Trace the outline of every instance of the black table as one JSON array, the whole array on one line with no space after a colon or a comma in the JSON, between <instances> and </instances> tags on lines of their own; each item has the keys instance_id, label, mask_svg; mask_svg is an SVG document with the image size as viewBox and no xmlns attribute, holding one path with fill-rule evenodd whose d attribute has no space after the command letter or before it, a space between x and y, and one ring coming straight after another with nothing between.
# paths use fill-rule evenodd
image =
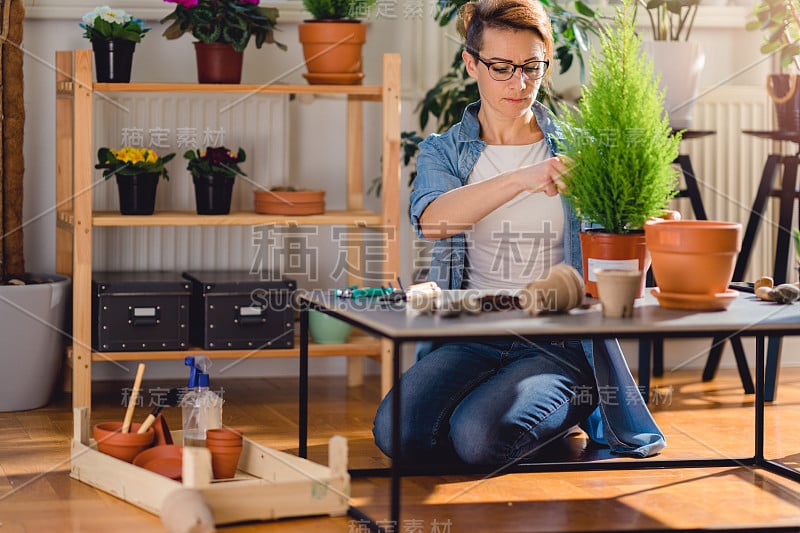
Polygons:
<instances>
[{"instance_id":1,"label":"black table","mask_svg":"<svg viewBox=\"0 0 800 533\"><path fill-rule=\"evenodd\" d=\"M764 341L766 336L800 335L800 305L779 305L761 301L750 295L740 294L727 310L719 312L701 312L665 309L649 294L637 301L633 317L628 319L607 319L597 307L575 310L567 314L542 315L534 318L519 310L496 312L453 318L427 315L411 316L404 311L405 302L383 302L378 299L338 299L329 292L301 294L300 344L299 455L307 458L308 401L308 310L313 309L334 316L371 334L391 340L393 344L393 374L394 394L400 398L401 348L404 343L425 340L435 341L498 338L525 338L534 342L541 339L566 338L626 338L736 336L756 336L755 431L754 453L751 457L660 460L656 458L569 463L532 463L515 466L514 471L622 470L652 468L751 466L761 468L800 483L800 472L764 456ZM421 472L392 461L390 469L350 470L353 476L391 476L391 523L400 524L400 476ZM393 401L393 427L397 428L400 418L400 400ZM354 507L351 511L354 517L370 519ZM399 449L399 436L395 431L392 448ZM456 297L459 291L445 291L447 297Z\"/></svg>"}]
</instances>

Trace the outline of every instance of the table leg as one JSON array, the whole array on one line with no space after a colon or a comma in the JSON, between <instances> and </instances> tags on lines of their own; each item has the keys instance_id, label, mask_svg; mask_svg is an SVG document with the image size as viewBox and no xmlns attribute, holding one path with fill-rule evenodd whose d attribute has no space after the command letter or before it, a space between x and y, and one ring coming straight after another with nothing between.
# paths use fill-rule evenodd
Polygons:
<instances>
[{"instance_id":1,"label":"table leg","mask_svg":"<svg viewBox=\"0 0 800 533\"><path fill-rule=\"evenodd\" d=\"M772 402L775 400L780 366L780 360L782 344L782 337L769 337L768 342L765 377L765 401Z\"/></svg>"},{"instance_id":2,"label":"table leg","mask_svg":"<svg viewBox=\"0 0 800 533\"><path fill-rule=\"evenodd\" d=\"M765 339L764 335L759 335L755 336L756 348L755 372L756 376L755 389L755 405L756 409L755 416L755 452L754 456L757 463L761 463L765 460L764 453L764 345Z\"/></svg>"},{"instance_id":3,"label":"table leg","mask_svg":"<svg viewBox=\"0 0 800 533\"><path fill-rule=\"evenodd\" d=\"M707 216L703 205L699 189L689 156L684 154L678 156L678 162L683 175L686 187L687 195L690 201L696 220L707 220Z\"/></svg>"},{"instance_id":4,"label":"table leg","mask_svg":"<svg viewBox=\"0 0 800 533\"><path fill-rule=\"evenodd\" d=\"M774 281L776 285L787 282L787 273L788 255L791 242L791 232L795 198L797 187L796 180L797 176L798 160L796 156L785 156L781 159L784 167L781 190L779 224L776 245L774 272Z\"/></svg>"},{"instance_id":5,"label":"table leg","mask_svg":"<svg viewBox=\"0 0 800 533\"><path fill-rule=\"evenodd\" d=\"M392 450L391 473L391 485L390 489L391 503L391 524L395 527L394 531L399 531L400 523L400 492L401 488L400 479L400 475L401 461L397 459L401 445L400 432L401 406L401 388L400 383L401 367L400 363L401 357L401 343L396 340L393 342L392 367L393 388L392 419Z\"/></svg>"},{"instance_id":6,"label":"table leg","mask_svg":"<svg viewBox=\"0 0 800 533\"><path fill-rule=\"evenodd\" d=\"M308 410L309 395L308 386L308 337L309 329L308 325L309 313L309 304L305 301L301 299L300 316L300 330L299 371L299 416L298 420L299 430L299 447L298 454L300 457L307 458Z\"/></svg>"},{"instance_id":7,"label":"table leg","mask_svg":"<svg viewBox=\"0 0 800 533\"><path fill-rule=\"evenodd\" d=\"M747 225L741 251L738 256L734 271L733 278L734 281L742 281L746 270L758 228L766 206L766 202L772 189L778 164L782 156L773 154L768 156L762 175Z\"/></svg>"}]
</instances>

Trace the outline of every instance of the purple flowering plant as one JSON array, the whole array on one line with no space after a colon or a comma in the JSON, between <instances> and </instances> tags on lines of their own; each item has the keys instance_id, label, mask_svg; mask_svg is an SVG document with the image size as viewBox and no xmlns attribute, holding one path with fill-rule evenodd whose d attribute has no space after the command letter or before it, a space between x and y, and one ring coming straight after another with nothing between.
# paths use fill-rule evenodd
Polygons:
<instances>
[{"instance_id":1,"label":"purple flowering plant","mask_svg":"<svg viewBox=\"0 0 800 533\"><path fill-rule=\"evenodd\" d=\"M208 176L235 178L236 175L247 176L239 167L239 163L244 162L246 158L245 151L240 147L236 153L223 146L218 147L207 147L202 150L189 150L184 153L183 157L188 160L187 168L193 177Z\"/></svg>"},{"instance_id":2,"label":"purple flowering plant","mask_svg":"<svg viewBox=\"0 0 800 533\"><path fill-rule=\"evenodd\" d=\"M172 22L162 34L168 39L177 39L185 33L191 33L194 38L203 43L223 43L232 45L235 50L242 51L246 48L251 38L255 39L256 48L260 48L265 43L274 44L283 50L287 50L287 46L274 40L274 31L278 17L278 8L259 6L260 0L163 0L176 5L174 11L162 19L162 23Z\"/></svg>"}]
</instances>

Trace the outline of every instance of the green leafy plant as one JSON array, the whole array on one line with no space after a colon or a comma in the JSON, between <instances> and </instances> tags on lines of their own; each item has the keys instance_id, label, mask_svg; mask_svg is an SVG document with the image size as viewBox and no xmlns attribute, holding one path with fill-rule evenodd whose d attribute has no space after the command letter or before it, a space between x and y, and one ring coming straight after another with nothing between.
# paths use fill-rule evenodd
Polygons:
<instances>
[{"instance_id":1,"label":"green leafy plant","mask_svg":"<svg viewBox=\"0 0 800 533\"><path fill-rule=\"evenodd\" d=\"M286 45L275 41L274 32L279 14L277 8L259 6L259 0L163 0L175 4L175 10L160 21L163 23L172 22L162 34L168 39L177 39L185 33L191 33L194 38L203 43L223 43L232 45L235 50L242 51L246 48L251 38L255 38L256 47L260 48L265 43L274 44L283 50L287 49Z\"/></svg>"},{"instance_id":2,"label":"green leafy plant","mask_svg":"<svg viewBox=\"0 0 800 533\"><path fill-rule=\"evenodd\" d=\"M581 84L584 80L585 70L584 54L588 52L591 35L598 36L602 26L602 16L580 0L572 2L573 11L566 8L557 0L540 0L549 10L554 36L554 52L559 64L559 75L568 72L574 64L578 65ZM449 69L424 96L415 109L419 116L419 131L425 131L430 121L434 120L436 132L443 132L460 120L467 105L479 99L477 82L466 73L459 49L456 53ZM469 0L440 0L434 17L442 28L448 26L456 16L460 7ZM419 143L424 139L415 131L401 133L401 145L404 166L412 165L415 161ZM548 90L540 92L540 97L549 99L549 106L555 110L558 99L552 85ZM413 183L417 171L411 170L408 184Z\"/></svg>"},{"instance_id":3,"label":"green leafy plant","mask_svg":"<svg viewBox=\"0 0 800 533\"><path fill-rule=\"evenodd\" d=\"M654 41L673 41L688 40L690 35L700 2L700 0L638 0L638 5L644 7L647 11L652 31L652 37Z\"/></svg>"},{"instance_id":4,"label":"green leafy plant","mask_svg":"<svg viewBox=\"0 0 800 533\"><path fill-rule=\"evenodd\" d=\"M220 147L208 147L203 150L190 150L185 152L183 157L188 160L187 169L194 177L207 176L212 176L226 178L235 178L236 175L247 176L239 167L239 163L246 161L245 151L241 148L235 153L223 146Z\"/></svg>"},{"instance_id":5,"label":"green leafy plant","mask_svg":"<svg viewBox=\"0 0 800 533\"><path fill-rule=\"evenodd\" d=\"M303 4L306 10L310 12L314 20L352 20L361 19L366 17L370 8L375 5L376 0L303 0Z\"/></svg>"},{"instance_id":6,"label":"green leafy plant","mask_svg":"<svg viewBox=\"0 0 800 533\"><path fill-rule=\"evenodd\" d=\"M160 157L155 151L145 148L127 146L118 150L110 149L106 147L100 148L97 155L98 161L94 168L104 169L102 176L107 179L114 175L123 176L128 176L149 173L159 173L165 180L169 179L165 164L171 160L176 155L172 153Z\"/></svg>"},{"instance_id":7,"label":"green leafy plant","mask_svg":"<svg viewBox=\"0 0 800 533\"><path fill-rule=\"evenodd\" d=\"M641 229L648 218L661 214L676 193L677 172L671 165L677 156L680 134L673 135L667 117L663 115L663 94L654 78L652 65L640 51L640 39L635 32L635 10L631 8L631 0L627 0L617 11L614 24L604 29L601 35L601 53L593 53L590 63L592 78L590 85L584 88L581 99L573 109L562 104L559 122L565 133L560 143L569 172L564 178L567 197L582 220L601 225L606 232L621 234Z\"/></svg>"},{"instance_id":8,"label":"green leafy plant","mask_svg":"<svg viewBox=\"0 0 800 533\"><path fill-rule=\"evenodd\" d=\"M92 40L126 40L138 43L150 29L144 26L144 20L135 18L121 9L113 9L108 6L102 6L94 9L83 16L79 26L84 29L83 37Z\"/></svg>"},{"instance_id":9,"label":"green leafy plant","mask_svg":"<svg viewBox=\"0 0 800 533\"><path fill-rule=\"evenodd\" d=\"M774 53L779 53L781 67L787 67L794 63L795 67L800 69L800 8L796 0L761 0L755 7L750 16L751 20L746 24L746 29L751 31L760 30L765 33L765 41L760 50L763 54L768 55Z\"/></svg>"}]
</instances>

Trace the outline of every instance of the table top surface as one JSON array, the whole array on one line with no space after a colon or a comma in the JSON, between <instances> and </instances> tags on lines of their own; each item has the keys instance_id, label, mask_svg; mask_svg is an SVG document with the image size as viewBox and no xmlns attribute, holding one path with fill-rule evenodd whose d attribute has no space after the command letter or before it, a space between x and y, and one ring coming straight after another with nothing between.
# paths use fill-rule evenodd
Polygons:
<instances>
[{"instance_id":1,"label":"table top surface","mask_svg":"<svg viewBox=\"0 0 800 533\"><path fill-rule=\"evenodd\" d=\"M799 132L764 130L743 130L743 134L751 135L756 137L778 141L787 141L800 143L800 132Z\"/></svg>"},{"instance_id":2,"label":"table top surface","mask_svg":"<svg viewBox=\"0 0 800 533\"><path fill-rule=\"evenodd\" d=\"M644 297L636 300L633 318L608 318L603 316L599 303L591 299L581 308L565 313L544 314L534 317L521 310L494 311L471 315L464 314L451 318L435 314L417 315L405 312L406 302L382 302L376 298L349 299L337 298L332 293L316 291L300 295L301 299L317 309L324 308L336 316L374 333L398 340L447 339L482 336L507 337L521 336L546 338L559 337L641 337L646 335L667 336L702 336L737 333L745 336L771 333L777 335L800 335L800 303L784 305L761 301L750 293L739 293L726 310L713 311L678 310L661 307L648 288ZM465 291L444 291L442 295L446 302L460 299Z\"/></svg>"}]
</instances>

